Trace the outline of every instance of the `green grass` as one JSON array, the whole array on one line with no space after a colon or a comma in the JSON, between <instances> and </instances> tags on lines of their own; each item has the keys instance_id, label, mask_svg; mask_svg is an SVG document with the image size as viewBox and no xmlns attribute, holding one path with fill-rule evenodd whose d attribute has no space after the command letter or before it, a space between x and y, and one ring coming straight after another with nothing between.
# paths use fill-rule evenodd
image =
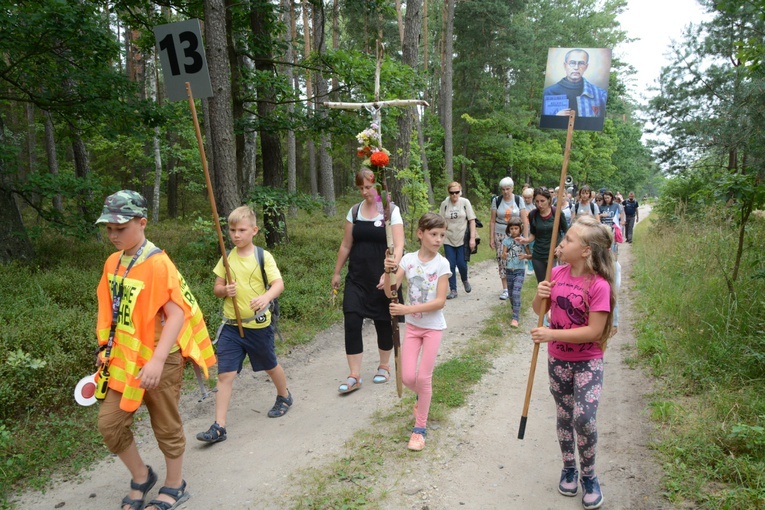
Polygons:
<instances>
[{"instance_id":1,"label":"green grass","mask_svg":"<svg viewBox=\"0 0 765 510\"><path fill-rule=\"evenodd\" d=\"M635 301L638 333L637 357L662 383L650 404L651 417L660 425L660 437L655 446L662 459L665 473L665 494L669 500L684 507L705 508L765 508L765 348L765 287L762 279L765 224L762 219L753 219L746 233L747 246L734 294L728 293L724 274L730 274L736 241L736 228L721 221L716 210L701 222L679 221L670 225L656 221L639 223L633 250L635 256L634 275L638 293Z\"/></svg>"}]
</instances>

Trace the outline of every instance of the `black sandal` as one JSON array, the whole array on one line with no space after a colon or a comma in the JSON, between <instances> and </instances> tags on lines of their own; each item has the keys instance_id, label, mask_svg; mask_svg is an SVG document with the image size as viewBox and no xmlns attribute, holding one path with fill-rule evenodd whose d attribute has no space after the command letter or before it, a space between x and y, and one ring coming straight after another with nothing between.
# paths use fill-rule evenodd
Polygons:
<instances>
[{"instance_id":1,"label":"black sandal","mask_svg":"<svg viewBox=\"0 0 765 510\"><path fill-rule=\"evenodd\" d=\"M288 395L286 398L278 394L274 405L268 413L268 417L274 418L282 416L287 413L293 403L293 399L291 394L288 390Z\"/></svg>"},{"instance_id":2,"label":"black sandal","mask_svg":"<svg viewBox=\"0 0 765 510\"><path fill-rule=\"evenodd\" d=\"M207 431L198 433L195 437L200 441L210 443L214 443L226 440L227 436L225 428L220 426L216 421L211 426Z\"/></svg>"},{"instance_id":3,"label":"black sandal","mask_svg":"<svg viewBox=\"0 0 765 510\"><path fill-rule=\"evenodd\" d=\"M191 495L186 491L186 483L184 479L180 488L173 488L165 486L159 489L159 494L163 494L174 498L175 502L171 503L160 500L151 500L148 504L148 506L156 508L158 510L172 510L177 508L190 498Z\"/></svg>"},{"instance_id":4,"label":"black sandal","mask_svg":"<svg viewBox=\"0 0 765 510\"><path fill-rule=\"evenodd\" d=\"M153 488L157 481L158 477L151 467L147 465L148 471L148 477L146 482L140 484L131 479L130 484L131 491L132 490L142 491L143 495L141 499L132 499L128 496L124 497L121 504L121 510L127 505L129 506L130 510L143 510L145 505L145 499L148 492Z\"/></svg>"}]
</instances>

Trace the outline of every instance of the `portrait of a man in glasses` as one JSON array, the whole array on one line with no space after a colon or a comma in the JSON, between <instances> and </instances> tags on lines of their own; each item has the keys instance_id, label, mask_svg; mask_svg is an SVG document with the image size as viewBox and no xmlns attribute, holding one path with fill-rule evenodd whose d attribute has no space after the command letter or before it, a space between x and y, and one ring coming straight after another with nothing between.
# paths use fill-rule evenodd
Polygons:
<instances>
[{"instance_id":1,"label":"portrait of a man in glasses","mask_svg":"<svg viewBox=\"0 0 765 510\"><path fill-rule=\"evenodd\" d=\"M588 52L582 49L572 49L566 53L563 66L566 75L556 83L544 89L544 106L543 115L561 115L568 116L570 108L576 111L577 116L584 117L600 117L604 116L607 97L607 91L588 81L584 76L590 64L590 56Z\"/></svg>"}]
</instances>

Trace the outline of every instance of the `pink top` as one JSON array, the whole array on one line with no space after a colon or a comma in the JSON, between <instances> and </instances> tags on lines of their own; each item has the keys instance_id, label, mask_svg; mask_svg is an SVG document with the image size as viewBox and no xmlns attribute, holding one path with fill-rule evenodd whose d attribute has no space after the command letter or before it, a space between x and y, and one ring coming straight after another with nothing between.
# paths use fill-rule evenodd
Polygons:
<instances>
[{"instance_id":1,"label":"pink top","mask_svg":"<svg viewBox=\"0 0 765 510\"><path fill-rule=\"evenodd\" d=\"M610 286L607 281L599 275L585 275L574 278L571 274L570 265L566 264L552 269L551 281L555 282L551 295L550 328L555 329L569 329L581 327L588 325L590 312L610 312ZM603 352L598 343L592 342L584 343L550 342L548 349L548 355L566 361L584 361L603 357Z\"/></svg>"}]
</instances>

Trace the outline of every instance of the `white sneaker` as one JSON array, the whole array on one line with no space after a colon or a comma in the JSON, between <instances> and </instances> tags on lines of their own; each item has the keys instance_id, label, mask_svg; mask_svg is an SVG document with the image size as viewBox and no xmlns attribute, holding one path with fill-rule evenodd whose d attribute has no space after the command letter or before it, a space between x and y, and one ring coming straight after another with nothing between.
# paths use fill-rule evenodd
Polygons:
<instances>
[{"instance_id":1,"label":"white sneaker","mask_svg":"<svg viewBox=\"0 0 765 510\"><path fill-rule=\"evenodd\" d=\"M502 300L506 300L509 298L509 294L507 289L506 289L500 294L499 299Z\"/></svg>"}]
</instances>

